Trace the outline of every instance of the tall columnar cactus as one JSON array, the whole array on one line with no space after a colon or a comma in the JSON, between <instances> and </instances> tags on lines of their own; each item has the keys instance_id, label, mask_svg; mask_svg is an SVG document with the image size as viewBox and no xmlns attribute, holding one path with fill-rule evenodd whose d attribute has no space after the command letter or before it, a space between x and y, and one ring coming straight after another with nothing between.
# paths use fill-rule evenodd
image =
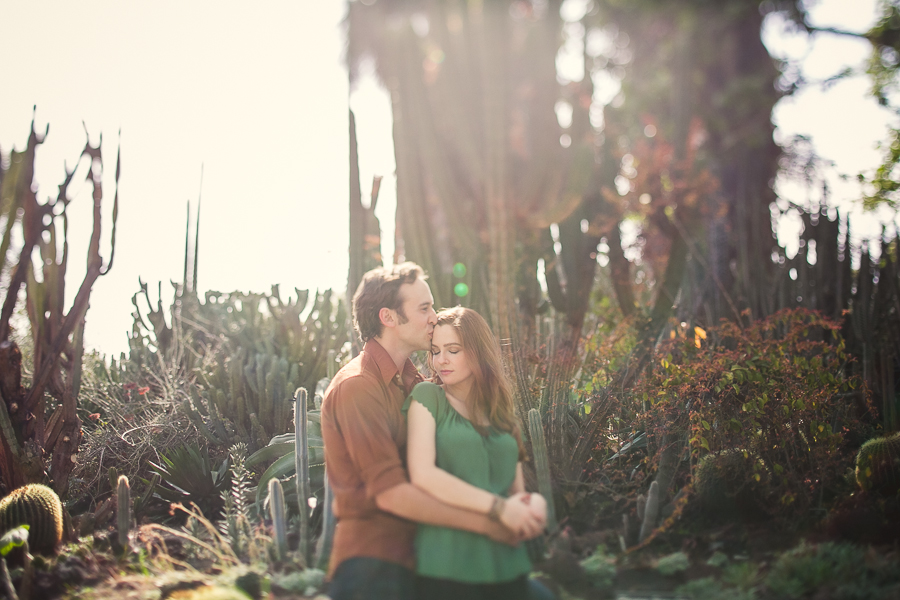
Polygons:
<instances>
[{"instance_id":1,"label":"tall columnar cactus","mask_svg":"<svg viewBox=\"0 0 900 600\"><path fill-rule=\"evenodd\" d=\"M324 495L322 517L322 531L317 543L317 549L316 568L323 569L327 566L331 551L336 521L332 506L333 502L333 493L326 471L324 482Z\"/></svg>"},{"instance_id":2,"label":"tall columnar cactus","mask_svg":"<svg viewBox=\"0 0 900 600\"><path fill-rule=\"evenodd\" d=\"M51 488L38 484L30 484L14 490L0 501L0 534L24 524L29 525L29 547L31 551L46 555L52 555L61 541L63 533L63 508L58 496Z\"/></svg>"},{"instance_id":3,"label":"tall columnar cactus","mask_svg":"<svg viewBox=\"0 0 900 600\"><path fill-rule=\"evenodd\" d=\"M269 509L273 524L276 556L278 560L282 561L286 558L288 553L287 534L287 514L283 489L280 480L274 478L269 481L268 487L269 493Z\"/></svg>"},{"instance_id":4,"label":"tall columnar cactus","mask_svg":"<svg viewBox=\"0 0 900 600\"><path fill-rule=\"evenodd\" d=\"M129 547L129 535L131 519L131 498L130 487L128 479L124 474L118 477L117 490L117 532L119 544L124 551L127 551Z\"/></svg>"},{"instance_id":5,"label":"tall columnar cactus","mask_svg":"<svg viewBox=\"0 0 900 600\"><path fill-rule=\"evenodd\" d=\"M872 439L863 444L858 453L856 460L856 478L858 483L863 490L872 491L891 496L897 495L900 490L900 432L891 436Z\"/></svg>"},{"instance_id":6,"label":"tall columnar cactus","mask_svg":"<svg viewBox=\"0 0 900 600\"><path fill-rule=\"evenodd\" d=\"M547 527L551 532L556 529L557 521L550 474L549 461L540 412L536 408L528 411L528 420L529 432L531 440L539 491L546 500L547 504Z\"/></svg>"},{"instance_id":7,"label":"tall columnar cactus","mask_svg":"<svg viewBox=\"0 0 900 600\"><path fill-rule=\"evenodd\" d=\"M310 534L309 529L309 506L308 502L311 495L309 472L309 460L307 402L307 391L303 388L298 388L295 393L294 400L295 452L296 483L300 524L300 535L299 550L306 565L309 565Z\"/></svg>"},{"instance_id":8,"label":"tall columnar cactus","mask_svg":"<svg viewBox=\"0 0 900 600\"><path fill-rule=\"evenodd\" d=\"M639 536L639 542L643 542L650 534L656 526L659 512L659 485L657 481L653 481L650 486L646 500L643 509L643 515L639 515L642 521Z\"/></svg>"}]
</instances>

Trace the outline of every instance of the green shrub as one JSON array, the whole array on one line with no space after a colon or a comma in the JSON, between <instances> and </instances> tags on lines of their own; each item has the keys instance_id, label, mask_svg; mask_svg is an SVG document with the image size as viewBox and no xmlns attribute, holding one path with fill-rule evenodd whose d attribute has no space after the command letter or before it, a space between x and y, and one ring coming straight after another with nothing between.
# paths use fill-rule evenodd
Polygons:
<instances>
[{"instance_id":1,"label":"green shrub","mask_svg":"<svg viewBox=\"0 0 900 600\"><path fill-rule=\"evenodd\" d=\"M606 548L601 544L592 555L581 561L581 566L594 587L608 587L612 585L616 575L615 559L606 553Z\"/></svg>"},{"instance_id":2,"label":"green shrub","mask_svg":"<svg viewBox=\"0 0 900 600\"><path fill-rule=\"evenodd\" d=\"M796 598L805 597L827 590L830 598L837 600L876 600L880 598L895 598L898 592L897 583L900 579L900 564L871 553L858 546L845 543L826 543L818 545L804 544L781 555L769 573L765 582L774 598Z\"/></svg>"}]
</instances>

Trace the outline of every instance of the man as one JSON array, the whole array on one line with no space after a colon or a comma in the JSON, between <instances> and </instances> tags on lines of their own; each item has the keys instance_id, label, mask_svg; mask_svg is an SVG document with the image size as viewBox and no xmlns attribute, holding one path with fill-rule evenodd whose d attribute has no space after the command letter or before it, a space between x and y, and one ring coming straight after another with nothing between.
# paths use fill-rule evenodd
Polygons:
<instances>
[{"instance_id":1,"label":"man","mask_svg":"<svg viewBox=\"0 0 900 600\"><path fill-rule=\"evenodd\" d=\"M486 516L447 505L410 484L403 459L406 452L406 424L400 408L414 385L423 379L409 358L416 351L430 349L432 332L436 321L433 298L421 267L411 262L388 268L379 268L366 273L353 298L353 324L365 344L361 353L337 373L326 393L322 408L322 427L329 480L334 493L337 522L329 568L330 598L412 599L415 561L413 546L417 522L473 531L510 544L518 541L509 530Z\"/></svg>"}]
</instances>

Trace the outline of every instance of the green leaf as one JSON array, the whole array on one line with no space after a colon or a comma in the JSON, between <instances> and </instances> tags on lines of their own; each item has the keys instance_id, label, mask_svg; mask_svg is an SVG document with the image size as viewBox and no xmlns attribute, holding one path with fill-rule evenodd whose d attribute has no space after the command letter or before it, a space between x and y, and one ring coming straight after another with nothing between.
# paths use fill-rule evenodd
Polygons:
<instances>
[{"instance_id":1,"label":"green leaf","mask_svg":"<svg viewBox=\"0 0 900 600\"><path fill-rule=\"evenodd\" d=\"M14 549L22 546L26 544L28 540L30 525L24 524L13 529L4 534L0 540L0 555L5 556Z\"/></svg>"},{"instance_id":2,"label":"green leaf","mask_svg":"<svg viewBox=\"0 0 900 600\"><path fill-rule=\"evenodd\" d=\"M711 429L711 427L709 423L705 420L701 420L702 425L704 429L709 430Z\"/></svg>"}]
</instances>

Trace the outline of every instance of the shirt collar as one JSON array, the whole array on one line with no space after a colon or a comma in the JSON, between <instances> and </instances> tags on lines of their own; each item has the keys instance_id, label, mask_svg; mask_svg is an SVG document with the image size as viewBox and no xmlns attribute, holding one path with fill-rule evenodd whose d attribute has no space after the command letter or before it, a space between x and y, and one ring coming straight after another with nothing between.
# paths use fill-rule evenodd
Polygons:
<instances>
[{"instance_id":1,"label":"shirt collar","mask_svg":"<svg viewBox=\"0 0 900 600\"><path fill-rule=\"evenodd\" d=\"M408 393L418 380L419 376L418 370L409 358L404 362L402 374L398 369L392 358L384 347L376 339L370 339L365 344L363 350L374 362L385 384L389 384L396 378L399 380L394 382L400 384L401 389Z\"/></svg>"}]
</instances>

